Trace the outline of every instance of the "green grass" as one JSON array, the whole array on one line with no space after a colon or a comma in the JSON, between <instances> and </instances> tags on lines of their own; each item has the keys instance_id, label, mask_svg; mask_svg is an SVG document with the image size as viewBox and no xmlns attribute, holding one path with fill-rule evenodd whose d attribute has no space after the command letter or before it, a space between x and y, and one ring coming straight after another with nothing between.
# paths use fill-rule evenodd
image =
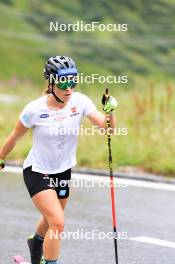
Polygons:
<instances>
[{"instance_id":1,"label":"green grass","mask_svg":"<svg viewBox=\"0 0 175 264\"><path fill-rule=\"evenodd\" d=\"M0 93L6 93L18 95L20 99L16 104L7 105L1 103L0 108L0 141L1 145L14 126L20 112L26 103L34 98L38 97L45 84L43 77L43 65L48 57L55 54L62 54L70 56L76 60L80 72L86 74L97 73L101 75L128 75L129 84L125 85L109 85L111 93L117 98L120 104L116 114L118 122L118 127L128 127L128 136L113 136L112 143L115 169L119 166L137 166L153 172L171 175L175 175L174 160L175 144L173 135L175 126L174 119L175 100L174 95L174 86L167 88L168 83L173 83L175 79L174 71L175 67L175 44L174 35L175 31L174 20L175 0L161 0L154 1L148 0L113 0L109 1L101 0L91 1L84 0L80 1L75 0L73 4L70 0L51 1L47 0L30 1L10 0L5 1L0 0L0 21L1 27L0 34L1 38L0 47ZM78 165L103 168L107 167L107 145L103 136L89 137L81 136L78 152ZM104 23L128 23L128 33L104 32L73 32L67 33L49 32L49 21L56 21L70 23L75 23L78 19L87 22L98 21ZM105 85L96 83L92 85L85 84L79 86L79 90L89 95L101 110L100 100ZM24 159L31 145L31 135L30 132L7 158Z\"/></svg>"},{"instance_id":2,"label":"green grass","mask_svg":"<svg viewBox=\"0 0 175 264\"><path fill-rule=\"evenodd\" d=\"M175 42L173 37L175 29L174 22L174 13L175 5L174 1L162 0L154 1L136 0L120 0L107 2L98 0L96 1L74 1L73 6L71 1L54 1L44 0L23 2L14 0L10 1L0 1L1 44L0 55L1 56L0 65L1 68L0 79L8 79L14 75L24 79L29 79L40 85L42 84L41 70L47 57L56 54L66 54L74 57L78 64L81 72L95 71L98 67L98 71L102 74L107 71L113 74L119 74L128 75L131 81L137 80L137 76L144 78L153 78L157 80L165 78L170 80L174 78L174 73L175 63L172 56L175 51ZM98 21L102 23L128 23L128 33L108 32L73 32L69 33L49 32L49 21L56 21L70 23L74 23L78 20L82 20L86 22Z\"/></svg>"},{"instance_id":3,"label":"green grass","mask_svg":"<svg viewBox=\"0 0 175 264\"><path fill-rule=\"evenodd\" d=\"M160 173L170 175L175 175L174 163L175 145L174 135L175 122L171 121L173 120L175 103L174 88L172 85L162 86L164 85L156 86L150 84L144 89L135 89L135 91L124 93L121 90L117 92L111 92L116 95L119 100L120 104L116 114L118 122L118 127L122 128L127 127L128 129L128 136L123 135L113 136L112 142L114 161L114 167L116 170L118 166L137 166L149 171L156 173ZM91 137L89 140L87 136L80 139L79 154L79 161L80 165L85 166L85 164L89 164L89 166L104 168L104 164L107 163L107 142L104 141L104 136Z\"/></svg>"},{"instance_id":4,"label":"green grass","mask_svg":"<svg viewBox=\"0 0 175 264\"><path fill-rule=\"evenodd\" d=\"M143 84L142 89L136 87L134 90L129 90L123 92L124 88L110 89L111 94L117 98L120 104L116 113L118 129L128 128L128 135L112 135L112 142L114 169L117 169L118 166L136 166L151 172L169 175L175 175L174 161L175 149L174 130L175 126L174 117L175 102L174 85L157 85L151 83L147 85ZM78 162L79 166L99 168L107 168L108 157L107 140L105 136L100 136L96 134L95 136L80 136L78 151ZM1 145L6 137L14 126L17 119L24 105L29 101L39 96L40 92L34 87L28 87L27 94L21 86L17 87L21 100L16 104L9 105L9 106L1 104L0 109L3 114L0 119L0 131ZM22 160L27 154L31 146L31 133L28 133L7 158ZM99 110L101 109L101 95L103 91L102 86L98 86L93 90L83 89L80 86L79 90L84 92L90 96L97 105ZM85 127L91 124L85 119L83 123ZM12 88L9 91L10 94L14 93ZM1 88L0 92L4 92L4 90Z\"/></svg>"}]
</instances>

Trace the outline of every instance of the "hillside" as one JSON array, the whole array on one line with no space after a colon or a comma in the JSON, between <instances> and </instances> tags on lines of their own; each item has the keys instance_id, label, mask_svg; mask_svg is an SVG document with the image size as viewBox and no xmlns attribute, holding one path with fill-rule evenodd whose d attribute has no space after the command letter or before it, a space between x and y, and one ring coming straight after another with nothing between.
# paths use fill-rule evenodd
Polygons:
<instances>
[{"instance_id":1,"label":"hillside","mask_svg":"<svg viewBox=\"0 0 175 264\"><path fill-rule=\"evenodd\" d=\"M127 75L129 81L127 85L108 85L110 92L119 102L119 106L116 112L118 129L127 128L128 132L127 136L120 135L113 137L112 143L114 170L121 166L131 166L140 167L145 170L166 175L175 175L174 159L175 153L174 128L175 90L173 82L175 78L175 27L174 22L175 0L112 0L108 1L102 0L76 0L72 1L68 0L32 0L28 1L14 0L0 1L0 34L1 38L0 45L0 94L17 94L18 101L12 103L0 102L0 146L14 126L20 112L29 101L39 96L45 84L43 76L43 67L47 58L55 54L63 54L73 57L78 65L79 71L85 75L95 73L102 75ZM88 137L84 135L79 138L78 161L79 166L106 168L107 164L107 145L99 135ZM49 32L49 22L70 23L75 23L79 20L88 23L95 21L102 23L128 24L128 32ZM106 84L101 84L97 83L79 85L77 90L89 95L100 110L102 110L101 97ZM20 142L10 154L8 158L22 161L27 154L31 146L31 134L29 134ZM85 126L90 125L85 121Z\"/></svg>"},{"instance_id":2,"label":"hillside","mask_svg":"<svg viewBox=\"0 0 175 264\"><path fill-rule=\"evenodd\" d=\"M0 79L8 79L14 76L17 76L23 79L30 79L36 83L42 83L42 71L43 63L47 57L53 54L67 54L74 57L78 61L79 67L83 73L95 72L128 75L132 81L139 77L156 79L157 80L169 80L174 78L175 61L173 58L175 54L175 38L174 40L175 27L174 23L175 1L163 0L152 1L150 0L112 0L108 1L102 0L90 1L84 0L80 1L76 0L72 3L72 1L56 0L28 1L12 0L4 1L0 0L0 7L1 40L0 59ZM102 23L128 23L128 32L62 32L49 32L49 21L57 21L67 23L74 23L78 20L82 20L86 22L98 21Z\"/></svg>"}]
</instances>

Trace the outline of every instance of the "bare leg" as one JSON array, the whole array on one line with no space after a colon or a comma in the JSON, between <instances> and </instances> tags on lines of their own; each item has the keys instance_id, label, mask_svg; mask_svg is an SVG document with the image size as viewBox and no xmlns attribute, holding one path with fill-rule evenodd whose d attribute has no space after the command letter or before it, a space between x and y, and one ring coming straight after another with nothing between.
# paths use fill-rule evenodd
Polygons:
<instances>
[{"instance_id":1,"label":"bare leg","mask_svg":"<svg viewBox=\"0 0 175 264\"><path fill-rule=\"evenodd\" d=\"M49 228L46 218L43 216L41 216L41 217L37 223L36 228L36 233L42 237L46 237L45 236L48 230L48 226ZM64 198L66 199L59 199L62 209L64 210L68 201L68 198Z\"/></svg>"},{"instance_id":2,"label":"bare leg","mask_svg":"<svg viewBox=\"0 0 175 264\"><path fill-rule=\"evenodd\" d=\"M68 201L68 198L64 198L66 199L59 199L59 201L63 210L64 210Z\"/></svg>"},{"instance_id":3,"label":"bare leg","mask_svg":"<svg viewBox=\"0 0 175 264\"><path fill-rule=\"evenodd\" d=\"M36 229L36 233L39 235L44 238L48 230L48 225L47 221L44 216L41 216L38 222L37 221Z\"/></svg>"},{"instance_id":4,"label":"bare leg","mask_svg":"<svg viewBox=\"0 0 175 264\"><path fill-rule=\"evenodd\" d=\"M32 199L34 203L46 220L48 224L48 230L45 236L44 245L44 255L45 259L52 260L58 259L58 258L60 254L60 239L59 234L63 231L64 227L64 214L63 210L62 206L65 208L66 200L61 202L58 200L56 192L53 190L49 189L41 192L35 195ZM40 227L42 231L45 229ZM55 234L55 236L51 236L51 234Z\"/></svg>"}]
</instances>

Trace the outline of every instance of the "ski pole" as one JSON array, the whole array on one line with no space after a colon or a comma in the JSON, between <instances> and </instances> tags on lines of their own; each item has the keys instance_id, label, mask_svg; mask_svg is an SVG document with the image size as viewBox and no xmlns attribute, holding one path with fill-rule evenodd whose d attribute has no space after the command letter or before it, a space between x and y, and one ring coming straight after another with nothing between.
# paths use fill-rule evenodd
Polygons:
<instances>
[{"instance_id":1,"label":"ski pole","mask_svg":"<svg viewBox=\"0 0 175 264\"><path fill-rule=\"evenodd\" d=\"M118 264L118 256L117 239L117 221L115 205L115 191L114 184L113 167L112 157L111 140L111 133L110 120L108 116L106 116L107 126L107 132L108 144L109 158L109 162L110 180L110 186L111 198L112 216L113 227L114 241L115 256L116 264ZM108 98L109 97L108 93L108 89L106 89L106 94L103 96L102 103L105 104L105 102Z\"/></svg>"}]
</instances>

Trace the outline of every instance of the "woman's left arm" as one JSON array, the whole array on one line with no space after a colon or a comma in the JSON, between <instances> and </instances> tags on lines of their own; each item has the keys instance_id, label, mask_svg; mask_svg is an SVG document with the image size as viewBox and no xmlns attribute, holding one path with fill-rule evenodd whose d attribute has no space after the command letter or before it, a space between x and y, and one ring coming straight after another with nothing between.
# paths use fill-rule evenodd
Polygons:
<instances>
[{"instance_id":1,"label":"woman's left arm","mask_svg":"<svg viewBox=\"0 0 175 264\"><path fill-rule=\"evenodd\" d=\"M92 124L98 126L100 128L105 128L106 130L107 126L107 118L109 118L111 128L114 129L116 126L116 119L114 113L108 114L105 115L98 111L96 111L92 113L87 116L89 120L90 120Z\"/></svg>"},{"instance_id":2,"label":"woman's left arm","mask_svg":"<svg viewBox=\"0 0 175 264\"><path fill-rule=\"evenodd\" d=\"M106 115L105 115L98 111L96 111L92 113L87 116L92 123L100 128L107 128L107 121L106 123L107 118L109 119L110 123L111 130L112 128L113 130L116 126L116 119L114 114L114 110L117 108L118 104L117 100L114 97L110 96L109 96L106 101L105 105L103 109L106 113Z\"/></svg>"}]
</instances>

